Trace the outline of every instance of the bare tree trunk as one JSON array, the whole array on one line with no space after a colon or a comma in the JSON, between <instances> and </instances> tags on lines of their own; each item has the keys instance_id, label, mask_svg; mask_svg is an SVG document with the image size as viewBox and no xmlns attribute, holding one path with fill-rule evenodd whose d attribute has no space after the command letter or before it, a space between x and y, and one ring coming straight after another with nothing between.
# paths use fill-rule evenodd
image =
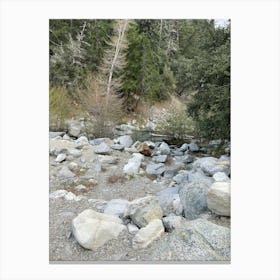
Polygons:
<instances>
[{"instance_id":1,"label":"bare tree trunk","mask_svg":"<svg viewBox=\"0 0 280 280\"><path fill-rule=\"evenodd\" d=\"M107 85L106 96L106 105L108 105L108 103L110 92L114 70L116 63L118 59L118 55L119 55L122 44L124 37L125 32L127 27L127 24L128 20L124 20L122 24L122 22L119 23L118 32L118 38L116 42L114 55L110 69L109 74Z\"/></svg>"}]
</instances>

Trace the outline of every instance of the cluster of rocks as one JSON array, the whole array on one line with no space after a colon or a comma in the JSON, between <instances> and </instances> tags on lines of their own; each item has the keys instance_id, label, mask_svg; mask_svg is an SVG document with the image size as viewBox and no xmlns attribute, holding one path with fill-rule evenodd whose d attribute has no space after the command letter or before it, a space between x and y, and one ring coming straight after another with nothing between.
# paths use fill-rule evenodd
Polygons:
<instances>
[{"instance_id":1,"label":"cluster of rocks","mask_svg":"<svg viewBox=\"0 0 280 280\"><path fill-rule=\"evenodd\" d=\"M137 198L131 201L120 197L115 197L109 201L105 201L99 209L87 208L76 216L72 221L71 230L78 243L83 247L94 251L112 240L120 238L122 233L126 233L132 236L131 248L136 251L154 246L151 255L156 260L230 260L230 229L207 220L208 215L220 216L230 219L230 158L227 154L217 158L209 156L199 157L197 156L201 149L196 142L186 143L179 147L162 142L138 141L134 142L130 133L134 128L127 125L118 126L119 136L113 140L106 138L89 140L84 136L77 137L81 134L73 125L67 134L60 132L50 132L50 140L60 143L50 147L51 165L61 167L55 176L60 180L74 180L78 177L87 180L93 184L97 183L93 177L98 173L102 173L103 167L119 165L120 159L126 157L127 161L122 167L122 176L151 177L155 183L168 182L168 186L153 195ZM96 198L80 195L76 195L70 191L60 189L50 193L50 200L63 199L77 203L81 202L85 199L91 200ZM80 191L87 190L87 186L77 183L75 190ZM92 155L87 158L83 156L83 151L92 149ZM94 167L86 168L88 161L94 159ZM79 167L81 162L85 170ZM137 185L134 189L137 193Z\"/></svg>"}]
</instances>

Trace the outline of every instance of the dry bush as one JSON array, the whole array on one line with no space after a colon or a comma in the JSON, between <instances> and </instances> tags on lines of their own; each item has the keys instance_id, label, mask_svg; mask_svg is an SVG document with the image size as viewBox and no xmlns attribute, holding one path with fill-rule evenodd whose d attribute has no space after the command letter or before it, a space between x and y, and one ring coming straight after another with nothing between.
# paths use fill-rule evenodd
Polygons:
<instances>
[{"instance_id":1,"label":"dry bush","mask_svg":"<svg viewBox=\"0 0 280 280\"><path fill-rule=\"evenodd\" d=\"M116 174L109 176L107 180L107 181L109 184L113 184L119 182L119 183L123 183L128 179L123 175L114 175Z\"/></svg>"},{"instance_id":2,"label":"dry bush","mask_svg":"<svg viewBox=\"0 0 280 280\"><path fill-rule=\"evenodd\" d=\"M169 135L174 139L179 141L180 142L189 139L193 133L194 129L193 121L187 116L185 108L180 109L176 108L171 108L163 118L158 122L157 129L161 132L167 135Z\"/></svg>"},{"instance_id":3,"label":"dry bush","mask_svg":"<svg viewBox=\"0 0 280 280\"><path fill-rule=\"evenodd\" d=\"M78 109L78 104L74 102L70 96L69 97L69 93L65 87L51 87L49 93L49 122L50 130L53 131L63 131L67 129L66 120L72 117L73 117L74 111L75 113Z\"/></svg>"},{"instance_id":4,"label":"dry bush","mask_svg":"<svg viewBox=\"0 0 280 280\"><path fill-rule=\"evenodd\" d=\"M124 115L122 100L117 96L112 93L106 101L106 92L102 83L99 77L88 77L86 84L86 88L79 93L80 99L84 109L86 110L92 120L93 124L93 129L92 134L96 137L109 137L113 136L113 129L115 125L121 122Z\"/></svg>"}]
</instances>

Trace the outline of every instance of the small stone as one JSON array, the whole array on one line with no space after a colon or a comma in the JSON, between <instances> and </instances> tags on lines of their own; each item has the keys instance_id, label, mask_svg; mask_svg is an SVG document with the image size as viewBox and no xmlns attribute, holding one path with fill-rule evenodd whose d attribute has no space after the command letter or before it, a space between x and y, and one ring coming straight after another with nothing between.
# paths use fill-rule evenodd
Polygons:
<instances>
[{"instance_id":1,"label":"small stone","mask_svg":"<svg viewBox=\"0 0 280 280\"><path fill-rule=\"evenodd\" d=\"M159 147L159 149L161 153L161 155L169 155L170 153L170 149L167 143L164 142L163 141Z\"/></svg>"},{"instance_id":2,"label":"small stone","mask_svg":"<svg viewBox=\"0 0 280 280\"><path fill-rule=\"evenodd\" d=\"M213 175L213 179L217 182L229 182L230 180L228 176L223 172L218 172Z\"/></svg>"},{"instance_id":3,"label":"small stone","mask_svg":"<svg viewBox=\"0 0 280 280\"><path fill-rule=\"evenodd\" d=\"M175 228L180 226L183 220L184 220L182 216L177 216L173 214L171 214L162 219L164 226L167 232L172 232Z\"/></svg>"},{"instance_id":4,"label":"small stone","mask_svg":"<svg viewBox=\"0 0 280 280\"><path fill-rule=\"evenodd\" d=\"M82 148L84 146L89 144L87 137L83 136L81 136L75 141L76 145L75 147L78 148Z\"/></svg>"},{"instance_id":5,"label":"small stone","mask_svg":"<svg viewBox=\"0 0 280 280\"><path fill-rule=\"evenodd\" d=\"M130 223L128 224L127 225L128 231L129 233L134 235L135 234L139 231L139 228L135 225Z\"/></svg>"},{"instance_id":6,"label":"small stone","mask_svg":"<svg viewBox=\"0 0 280 280\"><path fill-rule=\"evenodd\" d=\"M125 147L123 145L119 144L115 144L111 145L111 148L114 150L123 151Z\"/></svg>"},{"instance_id":7,"label":"small stone","mask_svg":"<svg viewBox=\"0 0 280 280\"><path fill-rule=\"evenodd\" d=\"M160 175L165 172L165 167L163 163L159 163L157 164L148 164L146 168L146 173L149 174Z\"/></svg>"},{"instance_id":8,"label":"small stone","mask_svg":"<svg viewBox=\"0 0 280 280\"><path fill-rule=\"evenodd\" d=\"M139 173L139 168L140 170L141 163L143 159L143 155L142 155L139 153L134 153L132 158L130 158L128 162L123 168L123 172L130 175L137 174Z\"/></svg>"},{"instance_id":9,"label":"small stone","mask_svg":"<svg viewBox=\"0 0 280 280\"><path fill-rule=\"evenodd\" d=\"M146 156L151 156L152 153L150 148L148 144L145 142L142 143L141 142L137 148L137 151L142 154Z\"/></svg>"},{"instance_id":10,"label":"small stone","mask_svg":"<svg viewBox=\"0 0 280 280\"><path fill-rule=\"evenodd\" d=\"M83 185L81 184L77 186L76 185L75 190L79 191L88 189Z\"/></svg>"},{"instance_id":11,"label":"small stone","mask_svg":"<svg viewBox=\"0 0 280 280\"><path fill-rule=\"evenodd\" d=\"M122 217L127 210L129 205L129 203L127 200L123 199L114 199L110 200L104 210L104 214L112 215L120 217Z\"/></svg>"},{"instance_id":12,"label":"small stone","mask_svg":"<svg viewBox=\"0 0 280 280\"><path fill-rule=\"evenodd\" d=\"M73 156L75 158L77 158L81 156L82 154L83 153L79 150L74 148L69 150L69 154Z\"/></svg>"},{"instance_id":13,"label":"small stone","mask_svg":"<svg viewBox=\"0 0 280 280\"><path fill-rule=\"evenodd\" d=\"M68 167L64 166L63 166L58 173L58 175L57 176L61 178L72 178L76 176L75 174L68 169Z\"/></svg>"},{"instance_id":14,"label":"small stone","mask_svg":"<svg viewBox=\"0 0 280 280\"><path fill-rule=\"evenodd\" d=\"M68 164L68 168L72 171L78 171L79 167L77 163L73 162L71 162Z\"/></svg>"},{"instance_id":15,"label":"small stone","mask_svg":"<svg viewBox=\"0 0 280 280\"><path fill-rule=\"evenodd\" d=\"M128 148L133 144L133 141L130 135L123 135L125 136L120 136L118 139L119 143L125 147Z\"/></svg>"},{"instance_id":16,"label":"small stone","mask_svg":"<svg viewBox=\"0 0 280 280\"><path fill-rule=\"evenodd\" d=\"M199 148L197 144L195 143L191 143L188 145L188 149L192 152L198 152L199 150Z\"/></svg>"},{"instance_id":17,"label":"small stone","mask_svg":"<svg viewBox=\"0 0 280 280\"><path fill-rule=\"evenodd\" d=\"M102 143L96 146L94 151L96 154L100 154L107 155L111 153L111 149L110 148L106 143L102 142Z\"/></svg>"},{"instance_id":18,"label":"small stone","mask_svg":"<svg viewBox=\"0 0 280 280\"><path fill-rule=\"evenodd\" d=\"M61 163L61 162L66 160L66 155L64 154L60 154L56 157L55 162Z\"/></svg>"},{"instance_id":19,"label":"small stone","mask_svg":"<svg viewBox=\"0 0 280 280\"><path fill-rule=\"evenodd\" d=\"M188 144L185 143L178 149L182 152L184 152L188 150Z\"/></svg>"},{"instance_id":20,"label":"small stone","mask_svg":"<svg viewBox=\"0 0 280 280\"><path fill-rule=\"evenodd\" d=\"M162 163L166 162L167 158L167 155L157 155L159 156L154 156L153 159L155 162Z\"/></svg>"}]
</instances>

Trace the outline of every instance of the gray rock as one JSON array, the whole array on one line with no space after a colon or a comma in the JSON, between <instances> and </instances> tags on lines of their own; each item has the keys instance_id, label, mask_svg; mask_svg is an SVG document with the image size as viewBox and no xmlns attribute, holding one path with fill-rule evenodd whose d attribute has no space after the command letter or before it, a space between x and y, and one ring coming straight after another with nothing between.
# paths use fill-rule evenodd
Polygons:
<instances>
[{"instance_id":1,"label":"gray rock","mask_svg":"<svg viewBox=\"0 0 280 280\"><path fill-rule=\"evenodd\" d=\"M198 216L202 213L207 210L207 201L208 185L203 182L198 181L194 181L194 182L183 185L180 189L179 192L180 199L183 206L184 212L184 216L185 218L190 220L198 218Z\"/></svg>"},{"instance_id":2,"label":"gray rock","mask_svg":"<svg viewBox=\"0 0 280 280\"><path fill-rule=\"evenodd\" d=\"M63 199L67 200L72 200L77 201L81 200L81 197L77 196L71 192L69 192L65 190L57 190L53 192L49 195L50 200L51 199L65 198Z\"/></svg>"},{"instance_id":3,"label":"gray rock","mask_svg":"<svg viewBox=\"0 0 280 280\"><path fill-rule=\"evenodd\" d=\"M180 184L187 183L188 181L189 171L183 170L181 170L177 175L173 177L173 181L177 182L176 183L180 185Z\"/></svg>"},{"instance_id":4,"label":"gray rock","mask_svg":"<svg viewBox=\"0 0 280 280\"><path fill-rule=\"evenodd\" d=\"M162 163L166 162L167 158L167 155L157 155L159 156L155 156L152 158L155 162Z\"/></svg>"},{"instance_id":5,"label":"gray rock","mask_svg":"<svg viewBox=\"0 0 280 280\"><path fill-rule=\"evenodd\" d=\"M79 191L88 189L83 185L81 184L77 186L76 185L75 190Z\"/></svg>"},{"instance_id":6,"label":"gray rock","mask_svg":"<svg viewBox=\"0 0 280 280\"><path fill-rule=\"evenodd\" d=\"M159 163L157 164L148 164L146 168L146 173L149 174L160 175L165 172L165 167L163 163Z\"/></svg>"},{"instance_id":7,"label":"gray rock","mask_svg":"<svg viewBox=\"0 0 280 280\"><path fill-rule=\"evenodd\" d=\"M68 164L68 168L72 171L78 171L79 167L77 163L73 162L71 162Z\"/></svg>"},{"instance_id":8,"label":"gray rock","mask_svg":"<svg viewBox=\"0 0 280 280\"><path fill-rule=\"evenodd\" d=\"M145 260L162 261L197 261L201 262L206 261L230 261L230 239L229 230L206 221L202 219L201 223L205 223L204 230L199 224L184 222L174 230L159 240L155 246L151 245L151 250L145 256ZM214 233L214 238L210 239L212 230Z\"/></svg>"},{"instance_id":9,"label":"gray rock","mask_svg":"<svg viewBox=\"0 0 280 280\"><path fill-rule=\"evenodd\" d=\"M125 136L120 136L118 139L119 143L125 147L128 148L133 144L133 141L130 135L123 135Z\"/></svg>"},{"instance_id":10,"label":"gray rock","mask_svg":"<svg viewBox=\"0 0 280 280\"><path fill-rule=\"evenodd\" d=\"M181 215L183 211L183 206L182 206L178 192L179 191L179 187L169 187L157 193L158 198L158 202L163 212L163 216L166 216L170 214L170 213L174 213L177 215Z\"/></svg>"},{"instance_id":11,"label":"gray rock","mask_svg":"<svg viewBox=\"0 0 280 280\"><path fill-rule=\"evenodd\" d=\"M198 152L199 150L199 148L197 144L195 143L191 143L188 145L188 149L193 152Z\"/></svg>"},{"instance_id":12,"label":"gray rock","mask_svg":"<svg viewBox=\"0 0 280 280\"><path fill-rule=\"evenodd\" d=\"M114 216L103 214L96 212L91 209L87 209L80 213L77 217L73 219L72 224L72 231L74 236L78 242L81 246L87 249L95 250L102 246L110 240L117 238L122 231L127 229L122 223L122 220Z\"/></svg>"},{"instance_id":13,"label":"gray rock","mask_svg":"<svg viewBox=\"0 0 280 280\"><path fill-rule=\"evenodd\" d=\"M146 226L149 222L155 219L161 219L163 214L160 205L156 203L149 203L151 204L146 204L144 207L138 208L136 210L130 217L134 224L141 228Z\"/></svg>"},{"instance_id":14,"label":"gray rock","mask_svg":"<svg viewBox=\"0 0 280 280\"><path fill-rule=\"evenodd\" d=\"M162 142L159 147L160 148L158 148L162 156L163 155L169 155L170 153L170 149L167 143L163 142Z\"/></svg>"},{"instance_id":15,"label":"gray rock","mask_svg":"<svg viewBox=\"0 0 280 280\"><path fill-rule=\"evenodd\" d=\"M152 195L148 196L147 196L140 198L134 200L129 203L129 207L125 215L123 216L128 217L134 214L138 208L140 208L145 207L145 206L150 204L157 203L157 201L158 201L156 196L150 196Z\"/></svg>"},{"instance_id":16,"label":"gray rock","mask_svg":"<svg viewBox=\"0 0 280 280\"><path fill-rule=\"evenodd\" d=\"M111 150L109 146L104 142L102 142L102 143L96 146L94 151L96 154L109 155L111 152Z\"/></svg>"},{"instance_id":17,"label":"gray rock","mask_svg":"<svg viewBox=\"0 0 280 280\"><path fill-rule=\"evenodd\" d=\"M216 139L218 140L211 140L209 143L210 146L218 146L222 144L222 140L220 139Z\"/></svg>"},{"instance_id":18,"label":"gray rock","mask_svg":"<svg viewBox=\"0 0 280 280\"><path fill-rule=\"evenodd\" d=\"M58 176L60 178L72 178L76 176L75 174L68 169L68 167L64 166L63 166L58 173L57 177Z\"/></svg>"},{"instance_id":19,"label":"gray rock","mask_svg":"<svg viewBox=\"0 0 280 280\"><path fill-rule=\"evenodd\" d=\"M132 244L132 245L134 249L138 249L145 248L151 244L152 242L161 237L161 236L164 232L164 228L161 220L159 219L154 219L146 226L140 229L137 233L133 239Z\"/></svg>"},{"instance_id":20,"label":"gray rock","mask_svg":"<svg viewBox=\"0 0 280 280\"><path fill-rule=\"evenodd\" d=\"M114 199L110 200L104 210L104 214L112 215L117 216L121 218L124 214L125 213L126 213L128 209L129 203L127 200L123 199Z\"/></svg>"},{"instance_id":21,"label":"gray rock","mask_svg":"<svg viewBox=\"0 0 280 280\"><path fill-rule=\"evenodd\" d=\"M49 138L54 138L58 136L62 136L66 133L64 132L49 132Z\"/></svg>"},{"instance_id":22,"label":"gray rock","mask_svg":"<svg viewBox=\"0 0 280 280\"><path fill-rule=\"evenodd\" d=\"M178 157L178 159L185 154L181 151L179 150L173 150L172 153L173 156Z\"/></svg>"},{"instance_id":23,"label":"gray rock","mask_svg":"<svg viewBox=\"0 0 280 280\"><path fill-rule=\"evenodd\" d=\"M88 140L86 136L81 136L75 141L76 145L75 147L78 148L82 148L84 146L89 144Z\"/></svg>"},{"instance_id":24,"label":"gray rock","mask_svg":"<svg viewBox=\"0 0 280 280\"><path fill-rule=\"evenodd\" d=\"M75 121L71 121L69 124L68 129L68 133L70 136L77 137L79 136L81 132L81 128L82 128L79 122Z\"/></svg>"},{"instance_id":25,"label":"gray rock","mask_svg":"<svg viewBox=\"0 0 280 280\"><path fill-rule=\"evenodd\" d=\"M101 164L117 164L119 160L117 157L105 155L100 155L98 156L98 160L99 160Z\"/></svg>"},{"instance_id":26,"label":"gray rock","mask_svg":"<svg viewBox=\"0 0 280 280\"><path fill-rule=\"evenodd\" d=\"M166 178L170 179L174 177L178 172L176 169L168 169L170 170L166 170L164 173L164 178Z\"/></svg>"},{"instance_id":27,"label":"gray rock","mask_svg":"<svg viewBox=\"0 0 280 280\"><path fill-rule=\"evenodd\" d=\"M142 154L138 153L134 153L132 158L129 159L128 163L124 166L123 171L124 173L132 175L134 174L138 174L140 169L141 163L144 157Z\"/></svg>"},{"instance_id":28,"label":"gray rock","mask_svg":"<svg viewBox=\"0 0 280 280\"><path fill-rule=\"evenodd\" d=\"M71 140L70 136L68 134L64 134L63 139L64 140Z\"/></svg>"},{"instance_id":29,"label":"gray rock","mask_svg":"<svg viewBox=\"0 0 280 280\"><path fill-rule=\"evenodd\" d=\"M111 145L111 148L114 150L123 151L125 147L123 145L119 144L115 144Z\"/></svg>"},{"instance_id":30,"label":"gray rock","mask_svg":"<svg viewBox=\"0 0 280 280\"><path fill-rule=\"evenodd\" d=\"M131 223L129 223L128 225L127 223L127 228L129 233L134 235L135 234L139 231L139 228L135 225Z\"/></svg>"},{"instance_id":31,"label":"gray rock","mask_svg":"<svg viewBox=\"0 0 280 280\"><path fill-rule=\"evenodd\" d=\"M193 157L191 155L187 154L186 153L183 157L182 155L182 159L181 159L183 163L187 163L186 164L194 162L193 161Z\"/></svg>"},{"instance_id":32,"label":"gray rock","mask_svg":"<svg viewBox=\"0 0 280 280\"><path fill-rule=\"evenodd\" d=\"M214 178L215 182L229 182L230 180L228 176L223 172L218 172L213 175L213 180Z\"/></svg>"},{"instance_id":33,"label":"gray rock","mask_svg":"<svg viewBox=\"0 0 280 280\"><path fill-rule=\"evenodd\" d=\"M218 254L224 259L230 260L230 229L225 227L219 226L204 219L198 219L190 222L191 225L194 229L197 232L208 242L215 251Z\"/></svg>"},{"instance_id":34,"label":"gray rock","mask_svg":"<svg viewBox=\"0 0 280 280\"><path fill-rule=\"evenodd\" d=\"M66 160L66 154L60 154L56 157L55 162L56 162L60 163Z\"/></svg>"},{"instance_id":35,"label":"gray rock","mask_svg":"<svg viewBox=\"0 0 280 280\"><path fill-rule=\"evenodd\" d=\"M184 220L182 216L178 216L173 214L171 214L162 219L165 229L168 232L172 232L175 228L179 227Z\"/></svg>"},{"instance_id":36,"label":"gray rock","mask_svg":"<svg viewBox=\"0 0 280 280\"><path fill-rule=\"evenodd\" d=\"M188 181L189 183L196 182L203 182L209 187L211 186L214 181L215 180L211 177L206 176L201 170L197 169L196 171L189 172L188 175Z\"/></svg>"},{"instance_id":37,"label":"gray rock","mask_svg":"<svg viewBox=\"0 0 280 280\"><path fill-rule=\"evenodd\" d=\"M74 148L69 150L69 154L73 156L75 158L77 158L81 156L82 154L83 153L79 150Z\"/></svg>"},{"instance_id":38,"label":"gray rock","mask_svg":"<svg viewBox=\"0 0 280 280\"><path fill-rule=\"evenodd\" d=\"M230 183L226 182L215 182L210 188L207 196L207 200L208 208L215 213L219 215L226 216L230 216Z\"/></svg>"},{"instance_id":39,"label":"gray rock","mask_svg":"<svg viewBox=\"0 0 280 280\"><path fill-rule=\"evenodd\" d=\"M227 176L230 172L229 166L229 162L227 161L206 161L202 162L200 166L201 166L202 171L207 175L212 176L216 173L219 172L223 172L227 174Z\"/></svg>"},{"instance_id":40,"label":"gray rock","mask_svg":"<svg viewBox=\"0 0 280 280\"><path fill-rule=\"evenodd\" d=\"M188 150L188 144L184 143L179 149L179 151L184 152Z\"/></svg>"}]
</instances>

